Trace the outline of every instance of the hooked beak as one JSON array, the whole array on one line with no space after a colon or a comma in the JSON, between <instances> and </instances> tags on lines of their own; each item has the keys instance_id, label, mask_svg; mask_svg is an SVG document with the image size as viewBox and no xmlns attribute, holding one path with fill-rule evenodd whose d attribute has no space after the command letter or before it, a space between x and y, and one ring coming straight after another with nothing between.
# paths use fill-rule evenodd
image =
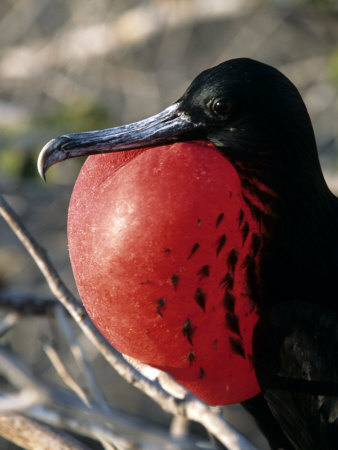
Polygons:
<instances>
[{"instance_id":1,"label":"hooked beak","mask_svg":"<svg viewBox=\"0 0 338 450\"><path fill-rule=\"evenodd\" d=\"M38 160L38 169L41 176L44 180L46 171L54 164L61 161L72 158L96 154L107 153L138 148L169 144L181 140L187 140L196 139L196 132L199 126L193 122L187 114L179 110L180 103L178 102L159 113L149 118L130 124L103 130L63 135L48 142L41 151Z\"/></svg>"}]
</instances>

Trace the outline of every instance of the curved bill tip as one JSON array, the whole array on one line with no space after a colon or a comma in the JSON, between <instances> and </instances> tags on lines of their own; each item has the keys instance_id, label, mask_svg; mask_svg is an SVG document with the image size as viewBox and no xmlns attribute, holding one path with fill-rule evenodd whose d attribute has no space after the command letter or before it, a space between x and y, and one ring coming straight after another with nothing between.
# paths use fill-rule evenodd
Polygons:
<instances>
[{"instance_id":1,"label":"curved bill tip","mask_svg":"<svg viewBox=\"0 0 338 450\"><path fill-rule=\"evenodd\" d=\"M46 156L46 152L50 144L52 144L53 140L51 140L45 145L39 154L37 162L37 167L40 177L44 180L42 181L46 181L46 178L45 174L47 169L45 166Z\"/></svg>"},{"instance_id":2,"label":"curved bill tip","mask_svg":"<svg viewBox=\"0 0 338 450\"><path fill-rule=\"evenodd\" d=\"M46 177L45 175L48 169L54 164L66 158L66 157L62 149L64 142L65 144L68 140L67 136L62 136L55 139L50 140L42 149L39 155L37 163L38 172L43 180L46 181Z\"/></svg>"}]
</instances>

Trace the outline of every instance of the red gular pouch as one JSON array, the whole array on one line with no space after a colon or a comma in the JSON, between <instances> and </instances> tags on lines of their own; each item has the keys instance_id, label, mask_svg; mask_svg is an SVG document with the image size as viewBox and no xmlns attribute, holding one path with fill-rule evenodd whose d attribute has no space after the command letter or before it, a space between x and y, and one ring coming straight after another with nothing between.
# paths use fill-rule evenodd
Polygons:
<instances>
[{"instance_id":1,"label":"red gular pouch","mask_svg":"<svg viewBox=\"0 0 338 450\"><path fill-rule=\"evenodd\" d=\"M74 188L69 208L68 227L69 250L74 275L81 298L92 320L113 347L123 353L167 372L205 402L215 405L228 404L246 400L260 392L253 367L252 356L252 335L258 316L250 294L248 271L248 258L255 259L255 266L249 270L259 271L259 248L252 244L259 239L260 229L243 198L240 178L232 165L210 142L196 141L144 149L90 156L82 168Z\"/></svg>"}]
</instances>

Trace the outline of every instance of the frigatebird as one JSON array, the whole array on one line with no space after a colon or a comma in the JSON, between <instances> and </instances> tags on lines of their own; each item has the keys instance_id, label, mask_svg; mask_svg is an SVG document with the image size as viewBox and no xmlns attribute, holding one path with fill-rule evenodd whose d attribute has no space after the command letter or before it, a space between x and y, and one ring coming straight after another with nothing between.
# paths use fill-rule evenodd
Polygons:
<instances>
[{"instance_id":1,"label":"frigatebird","mask_svg":"<svg viewBox=\"0 0 338 450\"><path fill-rule=\"evenodd\" d=\"M198 75L179 100L159 114L139 122L105 130L63 135L47 143L40 155L38 164L41 175L53 164L76 156L93 155L87 161L76 185L70 207L69 232L71 262L81 297L94 322L112 344L123 352L166 370L207 402L217 404L240 401L254 415L273 448L312 450L338 448L337 394L338 370L337 292L338 258L338 200L330 191L322 174L311 120L298 90L283 74L271 66L246 58L228 60Z\"/></svg>"}]
</instances>

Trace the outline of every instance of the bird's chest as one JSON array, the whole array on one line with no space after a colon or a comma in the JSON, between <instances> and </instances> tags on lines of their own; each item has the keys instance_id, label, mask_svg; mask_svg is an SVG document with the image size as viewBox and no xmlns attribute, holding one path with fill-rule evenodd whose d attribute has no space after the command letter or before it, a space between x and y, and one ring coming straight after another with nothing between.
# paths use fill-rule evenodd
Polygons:
<instances>
[{"instance_id":1,"label":"bird's chest","mask_svg":"<svg viewBox=\"0 0 338 450\"><path fill-rule=\"evenodd\" d=\"M69 246L74 274L81 297L93 320L112 345L122 352L166 371L208 403L219 404L238 402L257 394L259 390L252 364L251 337L258 317L256 304L260 293L260 257L264 231L259 213L263 207L261 201L244 189L236 171L224 157L212 149L196 146L191 149L176 144L170 147L171 152L150 148L109 177L109 155L89 159L81 173L74 190L69 213ZM90 175L100 165L101 180ZM84 189L88 194L84 200L82 193Z\"/></svg>"}]
</instances>

